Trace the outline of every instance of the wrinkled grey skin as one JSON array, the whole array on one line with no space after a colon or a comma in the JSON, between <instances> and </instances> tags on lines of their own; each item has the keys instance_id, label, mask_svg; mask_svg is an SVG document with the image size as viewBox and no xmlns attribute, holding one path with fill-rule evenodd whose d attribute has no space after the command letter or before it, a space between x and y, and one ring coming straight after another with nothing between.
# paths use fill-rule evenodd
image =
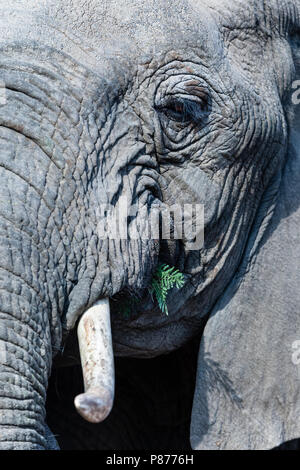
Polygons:
<instances>
[{"instance_id":1,"label":"wrinkled grey skin","mask_svg":"<svg viewBox=\"0 0 300 470\"><path fill-rule=\"evenodd\" d=\"M124 290L138 292L142 299L131 319L112 315L115 354L150 358L176 349L198 333L212 311L201 342L190 439L194 448L270 448L300 436L300 387L298 370L292 361L292 344L299 332L299 219L298 196L300 157L292 147L297 137L296 118L291 112L291 83L296 77L300 1L166 0L153 1L7 0L1 4L0 27L0 77L6 88L6 101L0 108L0 232L1 236L0 293L0 449L40 449L54 447L45 426L45 397L53 356L64 346L62 341L86 308L103 296L112 297ZM184 240L180 243L149 240L102 242L97 233L100 203L115 203L125 194L132 203L146 203L149 209L156 204L201 203L205 205L205 246L199 251L188 251ZM164 260L185 272L185 287L170 296L168 318L153 306L145 290L158 263ZM170 112L170 105L180 98L198 100L196 116L184 123ZM144 219L139 213L132 222L142 234Z\"/></svg>"}]
</instances>

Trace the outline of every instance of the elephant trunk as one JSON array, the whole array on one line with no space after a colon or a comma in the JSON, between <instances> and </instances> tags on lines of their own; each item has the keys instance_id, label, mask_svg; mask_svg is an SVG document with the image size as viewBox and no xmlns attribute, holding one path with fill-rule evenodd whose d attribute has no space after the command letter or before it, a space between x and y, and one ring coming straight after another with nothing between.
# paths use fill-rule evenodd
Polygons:
<instances>
[{"instance_id":1,"label":"elephant trunk","mask_svg":"<svg viewBox=\"0 0 300 470\"><path fill-rule=\"evenodd\" d=\"M44 449L48 447L46 435L45 416L45 401L47 384L51 366L51 341L49 341L50 330L49 325L46 321L39 322L35 321L36 313L36 295L29 290L21 287L17 278L11 274L7 275L6 283L11 285L11 290L16 290L11 295L3 291L3 282L4 278L3 271L0 275L1 289L0 298L1 302L0 315L0 450L35 449Z\"/></svg>"},{"instance_id":2,"label":"elephant trunk","mask_svg":"<svg viewBox=\"0 0 300 470\"><path fill-rule=\"evenodd\" d=\"M53 349L58 349L61 339L58 311L59 298L63 299L55 269L54 258L45 235L41 238L39 233L47 223L45 206L39 197L39 190L34 182L29 182L29 167L21 169L23 156L29 163L36 155L31 151L36 148L27 138L11 129L0 127L0 307L0 449L49 449L47 428L45 422L45 402L48 379L50 373Z\"/></svg>"}]
</instances>

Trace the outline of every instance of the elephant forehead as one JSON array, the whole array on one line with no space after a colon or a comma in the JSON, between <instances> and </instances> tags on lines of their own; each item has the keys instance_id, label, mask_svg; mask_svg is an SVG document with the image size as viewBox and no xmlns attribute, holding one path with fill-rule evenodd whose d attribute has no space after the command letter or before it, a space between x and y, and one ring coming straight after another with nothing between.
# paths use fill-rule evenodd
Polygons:
<instances>
[{"instance_id":1,"label":"elephant forehead","mask_svg":"<svg viewBox=\"0 0 300 470\"><path fill-rule=\"evenodd\" d=\"M91 0L87 2L82 0L54 0L49 7L51 11L50 17L54 18L54 22L63 28L85 37L87 42L101 58L104 54L125 57L131 56L134 60L141 54L163 53L165 51L182 49L187 41L194 46L199 42L207 52L208 46L213 52L218 47L215 37L217 29L207 9L203 9L200 16L195 21L195 9L185 0L110 0L101 1Z\"/></svg>"},{"instance_id":2,"label":"elephant forehead","mask_svg":"<svg viewBox=\"0 0 300 470\"><path fill-rule=\"evenodd\" d=\"M288 17L295 20L299 16L300 0L288 0L284 2L278 2L278 0L257 0L129 0L44 0L51 17L60 22L60 18L74 30L93 39L100 44L107 39L111 42L113 35L119 44L123 41L134 44L144 50L148 48L175 42L183 43L188 36L195 47L199 43L207 49L211 43L216 41L218 36L217 32L224 26L233 29L252 29L256 31L260 28L268 33L272 33L272 29L280 26L283 21Z\"/></svg>"},{"instance_id":3,"label":"elephant forehead","mask_svg":"<svg viewBox=\"0 0 300 470\"><path fill-rule=\"evenodd\" d=\"M204 56L208 64L218 56L222 57L222 42L220 38L222 27L256 29L259 17L263 23L265 18L275 18L278 9L284 14L289 13L293 16L289 10L295 9L299 2L284 2L283 8L279 7L277 0L269 0L265 8L266 2L262 0L104 0L35 0L8 0L1 6L0 25L0 45L12 41L25 43L29 41L61 51L96 71L103 71L103 57L113 58L115 61L127 59L130 70L133 64L140 63L140 57L159 55L172 51L178 52L182 51L182 60L190 59L185 52L189 50ZM274 8L275 14L269 12Z\"/></svg>"},{"instance_id":4,"label":"elephant forehead","mask_svg":"<svg viewBox=\"0 0 300 470\"><path fill-rule=\"evenodd\" d=\"M217 28L211 15L207 8L202 9L200 15L197 8L197 18L192 4L186 0L108 0L41 0L37 2L33 0L8 0L1 6L0 25L0 45L13 41L23 42L32 41L61 51L71 55L74 59L92 65L95 71L95 66L100 68L103 55L117 58L131 57L135 62L137 55L152 53L156 51L160 54L172 50L184 49L187 42L194 47L201 45L207 56L209 48L214 55L218 47Z\"/></svg>"},{"instance_id":5,"label":"elephant forehead","mask_svg":"<svg viewBox=\"0 0 300 470\"><path fill-rule=\"evenodd\" d=\"M163 37L173 30L177 35L181 33L186 34L188 29L197 27L200 33L214 26L213 18L221 25L229 20L232 28L237 27L258 28L259 20L267 23L267 19L275 16L280 22L282 15L294 17L300 5L300 0L288 0L284 2L278 2L278 0L232 0L104 0L43 0L51 10L54 16L59 12L63 12L64 18L77 29L80 29L84 32L93 32L102 34L123 33L140 39L141 33L145 33L144 40L156 41Z\"/></svg>"},{"instance_id":6,"label":"elephant forehead","mask_svg":"<svg viewBox=\"0 0 300 470\"><path fill-rule=\"evenodd\" d=\"M170 39L170 33L173 29L177 35L181 33L186 34L187 28L196 26L204 32L204 38L207 22L209 18L209 12L204 8L201 12L201 16L195 20L195 12L191 4L186 0L105 0L100 2L96 0L85 1L81 0L50 0L49 6L54 17L58 19L63 16L64 20L77 30L103 40L107 38L111 39L113 35L120 37L135 39L140 43L152 43L166 39Z\"/></svg>"}]
</instances>

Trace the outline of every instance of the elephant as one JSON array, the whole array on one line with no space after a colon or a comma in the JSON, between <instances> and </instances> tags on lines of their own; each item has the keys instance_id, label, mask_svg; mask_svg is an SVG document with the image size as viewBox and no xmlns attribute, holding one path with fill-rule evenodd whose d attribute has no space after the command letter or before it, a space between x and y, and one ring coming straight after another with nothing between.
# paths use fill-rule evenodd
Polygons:
<instances>
[{"instance_id":1,"label":"elephant","mask_svg":"<svg viewBox=\"0 0 300 470\"><path fill-rule=\"evenodd\" d=\"M111 408L114 415L114 363L128 375L138 370L146 385L152 386L141 372L140 360L148 366L160 358L184 358L195 374L186 373L184 364L178 368L178 385L186 379L188 396L194 395L184 414L190 418L188 443L182 436L182 448L202 449L271 449L300 437L300 321L299 262L300 234L299 184L300 178L298 83L300 61L300 0L101 0L7 0L1 4L0 27L0 391L0 450L31 450L58 449L52 417L45 412L50 371L58 370L57 377L68 377L71 359L82 364L85 390L74 399L84 430L85 418L100 435ZM204 243L195 248L191 232L178 237L144 236L151 213L173 206L203 206ZM175 268L183 274L184 284L180 289L173 288L167 296L168 315L161 311L149 289L159 266L164 264ZM122 200L139 209L126 219L127 237L103 237L100 232L110 219L105 207L119 208ZM181 432L174 430L169 441L180 448ZM124 305L134 298L138 300L127 316ZM123 424L130 436L130 414ZM113 435L114 427L106 426L106 432ZM192 343L190 358L184 351ZM135 444L120 443L126 450Z\"/></svg>"}]
</instances>

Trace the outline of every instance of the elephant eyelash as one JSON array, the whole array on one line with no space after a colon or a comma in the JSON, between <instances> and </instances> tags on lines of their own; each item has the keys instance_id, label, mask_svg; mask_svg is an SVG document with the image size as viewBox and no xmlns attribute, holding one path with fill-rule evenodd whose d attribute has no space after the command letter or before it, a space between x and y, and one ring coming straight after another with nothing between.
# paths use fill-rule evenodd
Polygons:
<instances>
[{"instance_id":1,"label":"elephant eyelash","mask_svg":"<svg viewBox=\"0 0 300 470\"><path fill-rule=\"evenodd\" d=\"M170 119L174 121L178 122L182 124L192 122L196 123L203 118L203 114L206 109L206 104L204 100L200 102L193 100L186 99L180 98L171 99L165 104L157 107L158 111L162 113Z\"/></svg>"}]
</instances>

